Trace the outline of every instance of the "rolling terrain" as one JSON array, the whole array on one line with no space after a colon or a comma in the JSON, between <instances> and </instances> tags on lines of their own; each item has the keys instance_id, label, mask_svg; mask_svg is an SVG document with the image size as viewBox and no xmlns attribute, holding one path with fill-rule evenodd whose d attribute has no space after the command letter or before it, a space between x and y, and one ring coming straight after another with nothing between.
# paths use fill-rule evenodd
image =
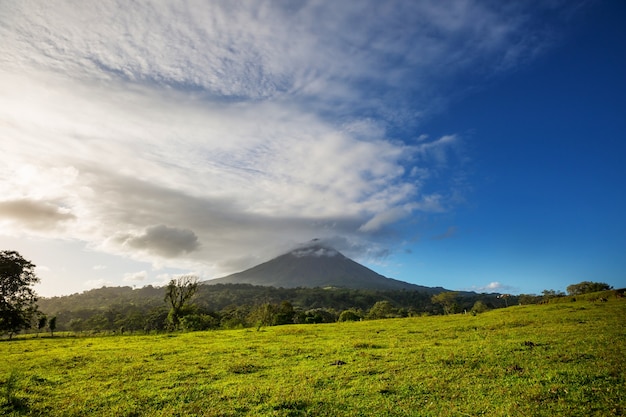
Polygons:
<instances>
[{"instance_id":1,"label":"rolling terrain","mask_svg":"<svg viewBox=\"0 0 626 417\"><path fill-rule=\"evenodd\" d=\"M76 337L71 335L50 337L20 336L17 340L0 342L0 414L18 416L318 416L512 416L621 416L626 412L626 299L611 297L606 302L583 300L499 309L476 315L462 314L312 325L291 325L251 329L127 336Z\"/></svg>"}]
</instances>

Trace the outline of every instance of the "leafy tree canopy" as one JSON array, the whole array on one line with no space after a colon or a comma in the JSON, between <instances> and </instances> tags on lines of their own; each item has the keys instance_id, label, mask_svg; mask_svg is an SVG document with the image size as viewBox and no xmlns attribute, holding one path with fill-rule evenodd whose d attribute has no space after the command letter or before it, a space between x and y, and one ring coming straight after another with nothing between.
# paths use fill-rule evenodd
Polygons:
<instances>
[{"instance_id":1,"label":"leafy tree canopy","mask_svg":"<svg viewBox=\"0 0 626 417\"><path fill-rule=\"evenodd\" d=\"M606 283L598 282L584 281L577 284L570 285L566 288L568 295L578 295L595 292L609 290L613 288Z\"/></svg>"},{"instance_id":2,"label":"leafy tree canopy","mask_svg":"<svg viewBox=\"0 0 626 417\"><path fill-rule=\"evenodd\" d=\"M31 286L40 280L35 274L35 265L25 259L16 251L0 251L0 334L8 334L10 338L21 330L31 327L31 323L37 311L37 297Z\"/></svg>"},{"instance_id":3,"label":"leafy tree canopy","mask_svg":"<svg viewBox=\"0 0 626 417\"><path fill-rule=\"evenodd\" d=\"M459 295L459 293L455 291L451 291L447 292L442 292L431 297L433 303L442 305L445 314L450 314L455 312L455 307L457 303L457 299Z\"/></svg>"},{"instance_id":4,"label":"leafy tree canopy","mask_svg":"<svg viewBox=\"0 0 626 417\"><path fill-rule=\"evenodd\" d=\"M198 277L191 275L185 275L176 279L172 279L166 287L165 300L171 307L168 319L171 325L174 329L178 329L180 324L180 320L183 315L183 310L186 304L196 292L198 287Z\"/></svg>"}]
</instances>

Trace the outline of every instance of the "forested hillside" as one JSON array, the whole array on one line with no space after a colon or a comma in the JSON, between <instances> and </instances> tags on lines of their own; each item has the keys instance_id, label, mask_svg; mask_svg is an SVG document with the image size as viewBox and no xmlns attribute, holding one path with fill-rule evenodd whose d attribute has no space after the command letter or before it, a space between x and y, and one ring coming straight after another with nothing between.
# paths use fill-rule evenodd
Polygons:
<instances>
[{"instance_id":1,"label":"forested hillside","mask_svg":"<svg viewBox=\"0 0 626 417\"><path fill-rule=\"evenodd\" d=\"M191 317L182 323L189 329L228 328L255 326L261 323L268 325L298 323L332 322L342 319L356 320L366 318L402 317L426 314L444 314L443 306L432 301L432 294L418 291L390 291L308 288L278 288L240 284L219 284L215 285L200 285L185 313ZM63 297L45 298L39 301L39 309L49 317L57 316L57 331L156 331L165 330L169 309L164 299L165 288L148 286L137 289L126 287L105 287ZM477 302L482 309L498 308L516 302L516 298L507 300L499 299L497 294L464 293L455 293L449 307L451 312L470 312Z\"/></svg>"}]
</instances>

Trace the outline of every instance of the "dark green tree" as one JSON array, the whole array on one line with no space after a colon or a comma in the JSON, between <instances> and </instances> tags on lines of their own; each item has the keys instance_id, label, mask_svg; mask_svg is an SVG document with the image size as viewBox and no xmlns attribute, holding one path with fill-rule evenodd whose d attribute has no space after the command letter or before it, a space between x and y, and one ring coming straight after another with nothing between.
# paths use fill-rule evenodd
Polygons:
<instances>
[{"instance_id":1,"label":"dark green tree","mask_svg":"<svg viewBox=\"0 0 626 417\"><path fill-rule=\"evenodd\" d=\"M168 323L172 329L178 330L180 326L180 321L184 308L196 292L198 287L198 277L191 275L185 275L176 279L172 279L166 287L165 301L171 306L168 316Z\"/></svg>"},{"instance_id":2,"label":"dark green tree","mask_svg":"<svg viewBox=\"0 0 626 417\"><path fill-rule=\"evenodd\" d=\"M37 322L37 334L46 327L48 320L46 315L40 315Z\"/></svg>"},{"instance_id":3,"label":"dark green tree","mask_svg":"<svg viewBox=\"0 0 626 417\"><path fill-rule=\"evenodd\" d=\"M160 331L166 330L166 327L168 315L168 309L165 307L158 307L148 311L146 318L145 317L144 331L149 333L153 331L159 332Z\"/></svg>"},{"instance_id":4,"label":"dark green tree","mask_svg":"<svg viewBox=\"0 0 626 417\"><path fill-rule=\"evenodd\" d=\"M184 330L191 331L201 331L205 330L214 329L219 326L219 320L215 317L211 315L202 313L200 314L191 314L181 317L181 326Z\"/></svg>"},{"instance_id":5,"label":"dark green tree","mask_svg":"<svg viewBox=\"0 0 626 417\"><path fill-rule=\"evenodd\" d=\"M261 327L273 325L277 312L277 306L271 303L265 303L258 306L251 312L249 317L250 321L255 322L257 327L257 331L260 331Z\"/></svg>"},{"instance_id":6,"label":"dark green tree","mask_svg":"<svg viewBox=\"0 0 626 417\"><path fill-rule=\"evenodd\" d=\"M473 314L477 314L482 313L488 311L489 307L488 309L487 305L480 300L479 300L475 302L471 310L471 311Z\"/></svg>"},{"instance_id":7,"label":"dark green tree","mask_svg":"<svg viewBox=\"0 0 626 417\"><path fill-rule=\"evenodd\" d=\"M279 325L294 324L294 315L295 313L293 305L287 301L282 301L280 305L276 307L276 312L273 323L275 325Z\"/></svg>"},{"instance_id":8,"label":"dark green tree","mask_svg":"<svg viewBox=\"0 0 626 417\"><path fill-rule=\"evenodd\" d=\"M48 327L51 333L51 337L55 336L54 335L54 332L56 328L57 322L57 318L58 317L54 316L50 318L48 322Z\"/></svg>"},{"instance_id":9,"label":"dark green tree","mask_svg":"<svg viewBox=\"0 0 626 417\"><path fill-rule=\"evenodd\" d=\"M76 333L82 331L83 329L83 320L79 318L74 318L69 321L68 326L72 331Z\"/></svg>"},{"instance_id":10,"label":"dark green tree","mask_svg":"<svg viewBox=\"0 0 626 417\"><path fill-rule=\"evenodd\" d=\"M584 281L577 284L570 285L566 288L568 295L578 295L595 292L609 290L613 288L606 283L598 282Z\"/></svg>"},{"instance_id":11,"label":"dark green tree","mask_svg":"<svg viewBox=\"0 0 626 417\"><path fill-rule=\"evenodd\" d=\"M431 301L435 304L440 304L443 308L445 315L450 314L456 311L458 292L451 291L447 292L442 292L431 297Z\"/></svg>"},{"instance_id":12,"label":"dark green tree","mask_svg":"<svg viewBox=\"0 0 626 417\"><path fill-rule=\"evenodd\" d=\"M303 322L308 324L323 323L331 323L337 321L337 315L332 311L328 309L324 308L316 308L304 312L303 318Z\"/></svg>"},{"instance_id":13,"label":"dark green tree","mask_svg":"<svg viewBox=\"0 0 626 417\"><path fill-rule=\"evenodd\" d=\"M379 301L375 303L369 311L367 315L368 319L380 319L396 317L397 310L390 301L385 300L383 301Z\"/></svg>"},{"instance_id":14,"label":"dark green tree","mask_svg":"<svg viewBox=\"0 0 626 417\"><path fill-rule=\"evenodd\" d=\"M542 291L543 299L543 301L547 301L551 299L561 297L565 295L562 291L556 291L552 289L548 290L547 289Z\"/></svg>"},{"instance_id":15,"label":"dark green tree","mask_svg":"<svg viewBox=\"0 0 626 417\"><path fill-rule=\"evenodd\" d=\"M358 321L362 319L363 315L361 311L353 308L351 309L345 310L340 313L338 321L342 322L349 321Z\"/></svg>"},{"instance_id":16,"label":"dark green tree","mask_svg":"<svg viewBox=\"0 0 626 417\"><path fill-rule=\"evenodd\" d=\"M10 338L21 330L26 329L31 327L33 319L36 315L37 311L37 297L35 291L30 287L40 280L35 274L35 265L23 258L18 252L12 251L0 251L0 334L8 334Z\"/></svg>"}]
</instances>

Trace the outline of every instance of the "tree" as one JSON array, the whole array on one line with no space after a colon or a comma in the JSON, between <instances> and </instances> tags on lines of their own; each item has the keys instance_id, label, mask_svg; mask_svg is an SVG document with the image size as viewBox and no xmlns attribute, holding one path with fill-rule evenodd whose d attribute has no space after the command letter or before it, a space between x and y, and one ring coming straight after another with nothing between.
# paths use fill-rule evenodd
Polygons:
<instances>
[{"instance_id":1,"label":"tree","mask_svg":"<svg viewBox=\"0 0 626 417\"><path fill-rule=\"evenodd\" d=\"M565 295L562 291L556 291L552 289L548 290L547 289L542 291L543 299L543 301L547 301L553 298L561 297Z\"/></svg>"},{"instance_id":2,"label":"tree","mask_svg":"<svg viewBox=\"0 0 626 417\"><path fill-rule=\"evenodd\" d=\"M280 305L276 309L276 313L273 321L273 325L279 325L294 324L294 315L295 313L293 305L287 301L282 301Z\"/></svg>"},{"instance_id":3,"label":"tree","mask_svg":"<svg viewBox=\"0 0 626 417\"><path fill-rule=\"evenodd\" d=\"M166 326L166 322L168 317L168 312L167 308L163 307L158 307L148 311L147 316L145 319L144 330L146 332L156 331L157 332L165 330Z\"/></svg>"},{"instance_id":4,"label":"tree","mask_svg":"<svg viewBox=\"0 0 626 417\"><path fill-rule=\"evenodd\" d=\"M257 327L257 331L260 331L261 327L266 326L271 326L274 322L277 311L277 307L271 303L264 303L253 310L250 314L250 319L254 322L256 322Z\"/></svg>"},{"instance_id":5,"label":"tree","mask_svg":"<svg viewBox=\"0 0 626 417\"><path fill-rule=\"evenodd\" d=\"M201 331L205 330L214 329L219 326L219 320L211 315L207 314L191 314L183 316L180 321L181 325L184 330L193 331Z\"/></svg>"},{"instance_id":6,"label":"tree","mask_svg":"<svg viewBox=\"0 0 626 417\"><path fill-rule=\"evenodd\" d=\"M566 288L568 295L578 295L595 292L609 290L613 288L608 284L599 282L584 281L577 284L570 285Z\"/></svg>"},{"instance_id":7,"label":"tree","mask_svg":"<svg viewBox=\"0 0 626 417\"><path fill-rule=\"evenodd\" d=\"M38 336L39 332L45 328L47 324L48 320L46 315L42 315L38 318L37 325L37 334Z\"/></svg>"},{"instance_id":8,"label":"tree","mask_svg":"<svg viewBox=\"0 0 626 417\"><path fill-rule=\"evenodd\" d=\"M171 307L168 316L169 323L173 329L178 329L180 325L180 320L184 308L186 304L197 291L198 283L198 277L191 275L185 275L176 279L172 279L166 287L165 301L169 303Z\"/></svg>"},{"instance_id":9,"label":"tree","mask_svg":"<svg viewBox=\"0 0 626 417\"><path fill-rule=\"evenodd\" d=\"M488 309L487 305L480 300L479 300L475 302L471 310L471 311L473 314L477 314L482 313L488 311L489 307Z\"/></svg>"},{"instance_id":10,"label":"tree","mask_svg":"<svg viewBox=\"0 0 626 417\"><path fill-rule=\"evenodd\" d=\"M397 310L396 310L391 302L385 300L383 301L379 301L375 303L369 311L367 317L370 319L380 319L396 317Z\"/></svg>"},{"instance_id":11,"label":"tree","mask_svg":"<svg viewBox=\"0 0 626 417\"><path fill-rule=\"evenodd\" d=\"M58 317L54 316L50 318L48 322L48 327L51 333L51 337L55 336L54 335L54 332L56 328L57 322L57 318Z\"/></svg>"},{"instance_id":12,"label":"tree","mask_svg":"<svg viewBox=\"0 0 626 417\"><path fill-rule=\"evenodd\" d=\"M26 329L31 327L31 323L37 312L37 296L31 286L39 282L39 278L35 274L35 265L23 258L18 252L12 251L0 251L0 334L8 334L10 338L21 330Z\"/></svg>"},{"instance_id":13,"label":"tree","mask_svg":"<svg viewBox=\"0 0 626 417\"><path fill-rule=\"evenodd\" d=\"M71 330L76 333L82 331L83 327L83 320L80 318L74 318L70 320L68 325Z\"/></svg>"},{"instance_id":14,"label":"tree","mask_svg":"<svg viewBox=\"0 0 626 417\"><path fill-rule=\"evenodd\" d=\"M450 314L456 312L457 300L458 292L451 291L447 292L442 292L433 296L432 296L431 300L433 303L442 305L445 315Z\"/></svg>"},{"instance_id":15,"label":"tree","mask_svg":"<svg viewBox=\"0 0 626 417\"><path fill-rule=\"evenodd\" d=\"M363 316L362 312L356 309L352 308L352 309L345 310L340 313L338 321L342 322L349 321L357 321L361 320Z\"/></svg>"},{"instance_id":16,"label":"tree","mask_svg":"<svg viewBox=\"0 0 626 417\"><path fill-rule=\"evenodd\" d=\"M496 297L499 299L505 300L504 301L505 303L505 307L508 307L508 299L512 296L509 294L501 294Z\"/></svg>"}]
</instances>

